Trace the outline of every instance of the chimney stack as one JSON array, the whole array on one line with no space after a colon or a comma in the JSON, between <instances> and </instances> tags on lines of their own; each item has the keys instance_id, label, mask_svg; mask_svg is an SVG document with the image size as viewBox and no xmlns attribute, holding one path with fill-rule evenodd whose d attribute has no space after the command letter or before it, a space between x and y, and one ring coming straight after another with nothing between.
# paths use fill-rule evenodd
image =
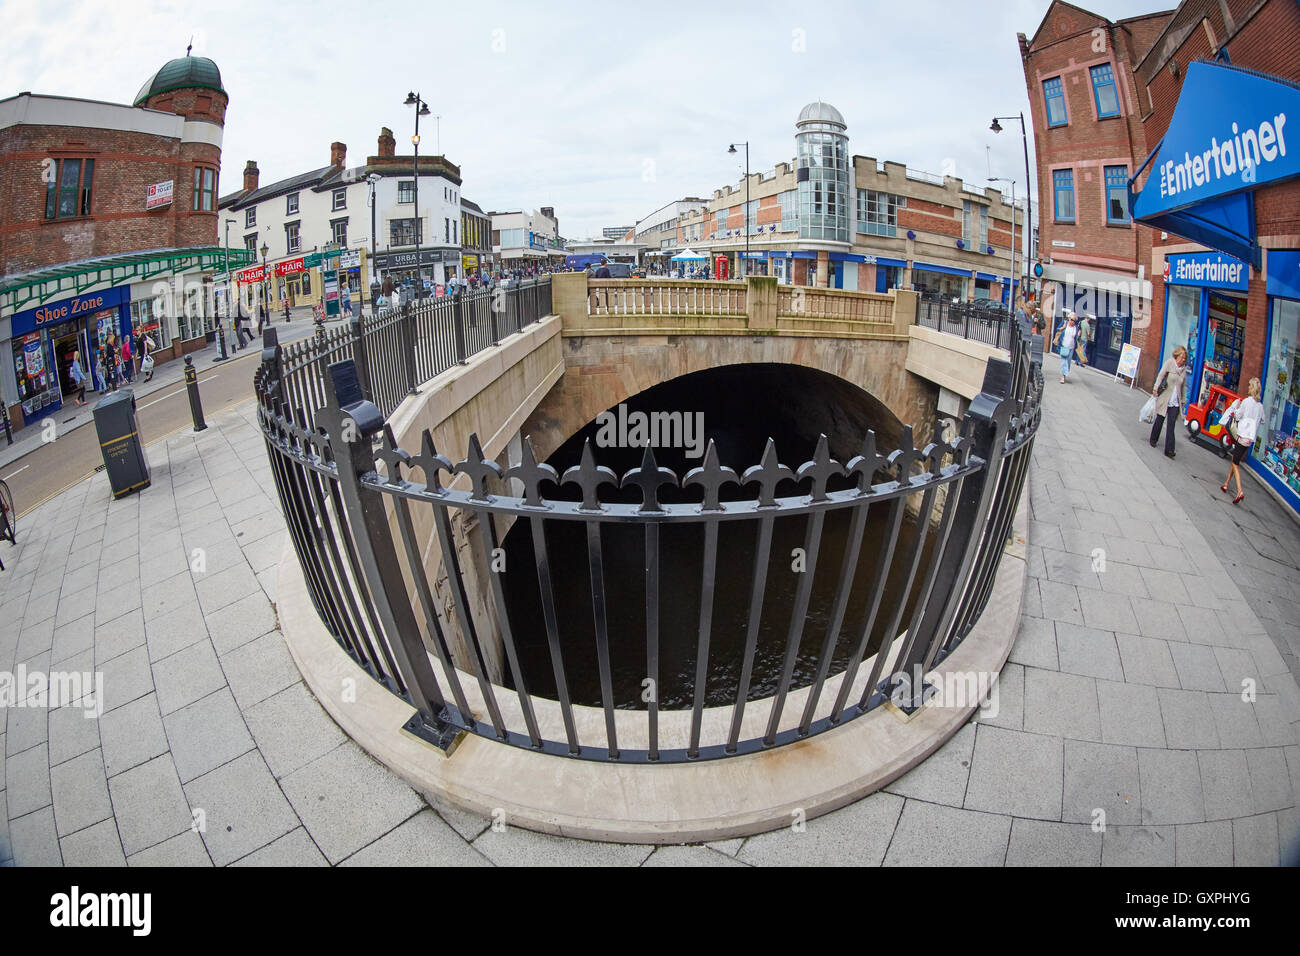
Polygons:
<instances>
[{"instance_id":1,"label":"chimney stack","mask_svg":"<svg viewBox=\"0 0 1300 956\"><path fill-rule=\"evenodd\" d=\"M243 176L244 186L244 190L250 192L258 189L259 177L259 170L256 161L250 159L246 164Z\"/></svg>"},{"instance_id":2,"label":"chimney stack","mask_svg":"<svg viewBox=\"0 0 1300 956\"><path fill-rule=\"evenodd\" d=\"M330 152L330 165L337 168L341 168L345 165L347 145L338 141L331 143Z\"/></svg>"},{"instance_id":3,"label":"chimney stack","mask_svg":"<svg viewBox=\"0 0 1300 956\"><path fill-rule=\"evenodd\" d=\"M395 156L395 139L391 129L382 127L378 139L378 156L381 158L390 158Z\"/></svg>"}]
</instances>

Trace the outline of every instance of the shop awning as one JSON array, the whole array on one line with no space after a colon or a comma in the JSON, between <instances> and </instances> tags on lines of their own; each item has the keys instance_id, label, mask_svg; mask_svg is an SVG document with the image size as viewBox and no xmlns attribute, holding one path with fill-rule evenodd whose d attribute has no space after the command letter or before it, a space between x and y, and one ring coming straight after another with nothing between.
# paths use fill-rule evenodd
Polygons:
<instances>
[{"instance_id":1,"label":"shop awning","mask_svg":"<svg viewBox=\"0 0 1300 956\"><path fill-rule=\"evenodd\" d=\"M196 247L152 250L92 258L45 268L31 272L6 277L0 281L0 303L15 312L32 303L40 304L71 295L77 295L102 285L113 286L142 281L195 268L205 272L225 271L227 262L232 270L252 265L256 256L250 250L218 247Z\"/></svg>"},{"instance_id":2,"label":"shop awning","mask_svg":"<svg viewBox=\"0 0 1300 956\"><path fill-rule=\"evenodd\" d=\"M970 278L971 270L966 270L940 265L921 262L914 262L913 267L913 271L925 271L962 277L966 278Z\"/></svg>"},{"instance_id":3,"label":"shop awning","mask_svg":"<svg viewBox=\"0 0 1300 956\"><path fill-rule=\"evenodd\" d=\"M1218 62L1197 61L1189 66L1167 133L1128 182L1129 204L1133 220L1195 241L1252 264L1258 270L1262 264L1261 249L1257 242L1253 190L1260 186L1300 176L1300 148L1285 142L1289 131L1294 141L1300 133L1286 128L1289 114L1300 126L1300 87L1280 78ZM1140 193L1134 185L1149 165L1152 169Z\"/></svg>"}]
</instances>

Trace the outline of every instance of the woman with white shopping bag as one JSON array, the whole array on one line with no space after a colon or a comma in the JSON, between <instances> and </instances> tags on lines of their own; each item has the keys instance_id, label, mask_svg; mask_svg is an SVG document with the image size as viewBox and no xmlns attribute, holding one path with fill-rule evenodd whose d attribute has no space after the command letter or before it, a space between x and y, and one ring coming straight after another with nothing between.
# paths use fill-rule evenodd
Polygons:
<instances>
[{"instance_id":1,"label":"woman with white shopping bag","mask_svg":"<svg viewBox=\"0 0 1300 956\"><path fill-rule=\"evenodd\" d=\"M1235 479L1237 494L1232 504L1239 504L1244 498L1241 481L1240 466L1256 439L1263 417L1263 407L1260 401L1261 393L1261 384L1258 378L1252 378L1248 384L1248 396L1233 403L1223 414L1224 428L1232 428L1236 441L1232 453L1232 462L1228 476L1220 489L1227 494L1229 481Z\"/></svg>"}]
</instances>

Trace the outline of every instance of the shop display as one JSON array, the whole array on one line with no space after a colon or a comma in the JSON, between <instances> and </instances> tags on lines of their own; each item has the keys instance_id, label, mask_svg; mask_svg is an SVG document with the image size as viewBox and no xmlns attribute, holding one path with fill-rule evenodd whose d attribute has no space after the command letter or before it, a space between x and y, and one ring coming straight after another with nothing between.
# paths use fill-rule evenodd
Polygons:
<instances>
[{"instance_id":1,"label":"shop display","mask_svg":"<svg viewBox=\"0 0 1300 956\"><path fill-rule=\"evenodd\" d=\"M1300 340L1300 302L1276 299L1273 303L1273 324L1264 390L1264 401L1267 428L1260 438L1262 444L1257 444L1257 457L1265 467L1293 491L1300 494L1300 468L1296 467L1300 453L1300 432L1296 429L1300 415L1300 352L1296 349Z\"/></svg>"}]
</instances>

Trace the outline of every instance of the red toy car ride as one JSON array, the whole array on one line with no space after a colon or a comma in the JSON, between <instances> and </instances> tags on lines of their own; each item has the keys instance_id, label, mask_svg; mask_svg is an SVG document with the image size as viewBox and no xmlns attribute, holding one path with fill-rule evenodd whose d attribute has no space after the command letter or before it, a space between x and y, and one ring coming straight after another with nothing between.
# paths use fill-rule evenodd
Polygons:
<instances>
[{"instance_id":1,"label":"red toy car ride","mask_svg":"<svg viewBox=\"0 0 1300 956\"><path fill-rule=\"evenodd\" d=\"M1221 385L1211 385L1204 403L1189 405L1185 416L1187 428L1192 439L1201 439L1215 446L1223 457L1228 457L1235 441L1220 423L1223 415L1233 403L1240 400L1241 396Z\"/></svg>"}]
</instances>

